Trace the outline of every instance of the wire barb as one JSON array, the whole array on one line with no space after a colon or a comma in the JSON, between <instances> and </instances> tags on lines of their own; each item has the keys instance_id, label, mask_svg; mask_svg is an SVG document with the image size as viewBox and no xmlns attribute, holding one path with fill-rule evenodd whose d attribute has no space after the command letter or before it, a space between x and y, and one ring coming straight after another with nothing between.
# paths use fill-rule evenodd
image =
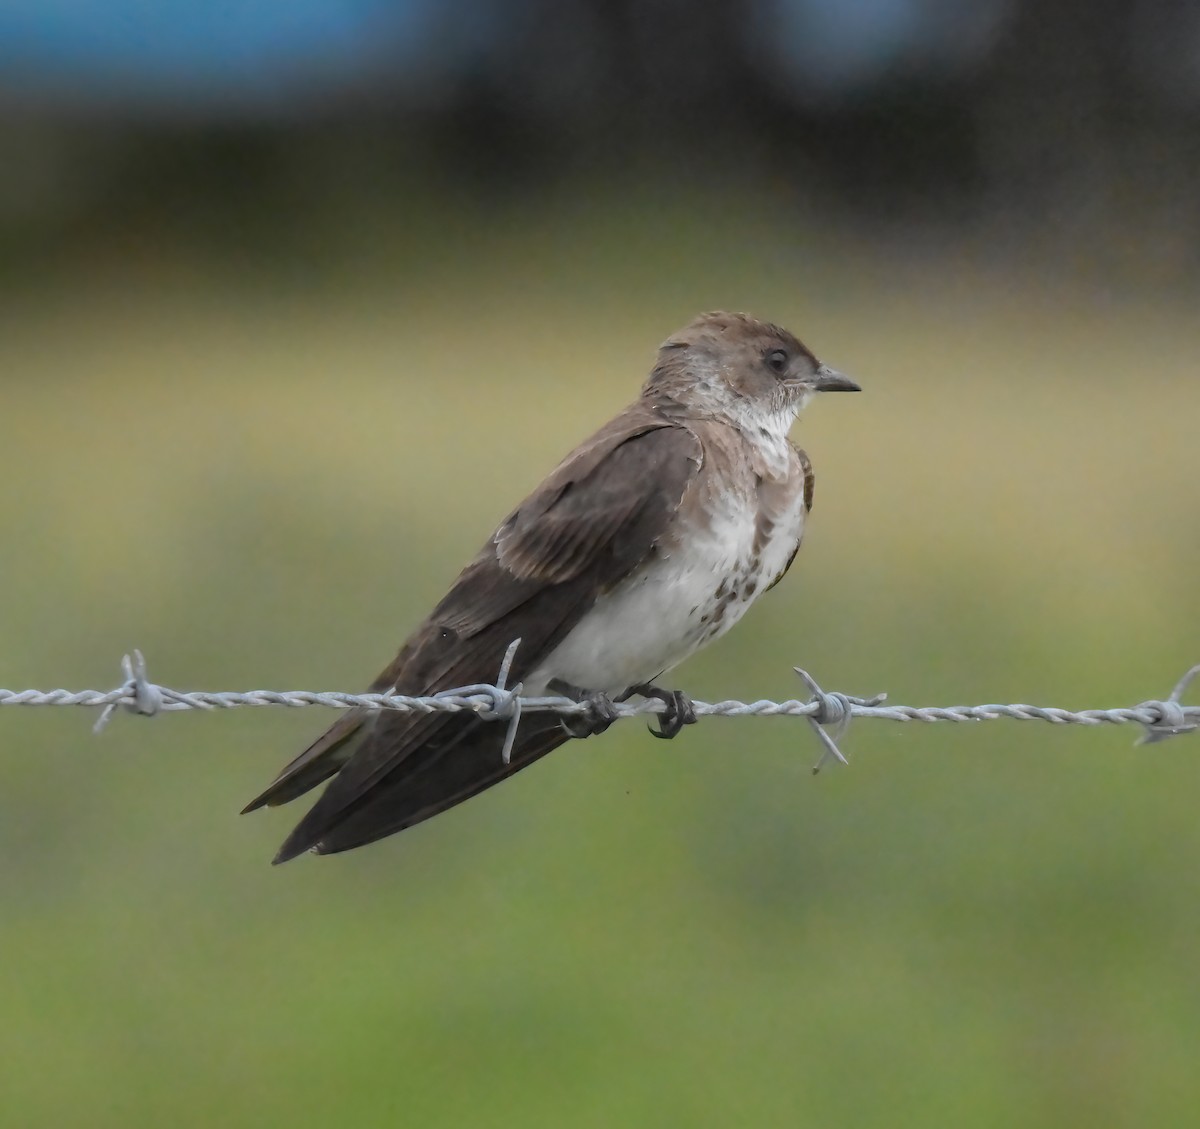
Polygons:
<instances>
[{"instance_id":1,"label":"wire barb","mask_svg":"<svg viewBox=\"0 0 1200 1129\"><path fill-rule=\"evenodd\" d=\"M121 690L121 697L107 704L93 727L93 732L98 734L106 728L119 705L129 712L146 716L153 716L163 710L165 691L148 680L145 660L141 651L135 648L132 653L123 656L121 665L125 680Z\"/></svg>"},{"instance_id":2,"label":"wire barb","mask_svg":"<svg viewBox=\"0 0 1200 1129\"><path fill-rule=\"evenodd\" d=\"M507 766L511 763L511 757L522 713L522 700L519 695L523 685L519 682L510 689L506 689L506 684L521 638L517 637L510 643L502 660L497 679L496 688L505 699L504 703L493 708L490 712L490 716L500 719L508 717L509 723L501 753L502 763Z\"/></svg>"},{"instance_id":3,"label":"wire barb","mask_svg":"<svg viewBox=\"0 0 1200 1129\"><path fill-rule=\"evenodd\" d=\"M854 707L876 707L886 700L886 694L878 694L871 698L858 698L838 692L825 692L808 672L799 667L793 667L794 672L804 681L811 693L810 703L817 707L806 718L823 746L822 754L811 773L816 776L831 757L847 767L849 763L837 745L847 732L854 714ZM827 732L826 726L832 727L833 733Z\"/></svg>"},{"instance_id":4,"label":"wire barb","mask_svg":"<svg viewBox=\"0 0 1200 1129\"><path fill-rule=\"evenodd\" d=\"M1179 680L1165 701L1152 700L1142 703L1137 709L1157 712L1159 720L1143 724L1144 732L1141 738L1137 741L1138 745L1151 744L1200 728L1200 723L1190 722L1181 701L1183 695L1191 683L1200 673L1200 663L1189 669Z\"/></svg>"}]
</instances>

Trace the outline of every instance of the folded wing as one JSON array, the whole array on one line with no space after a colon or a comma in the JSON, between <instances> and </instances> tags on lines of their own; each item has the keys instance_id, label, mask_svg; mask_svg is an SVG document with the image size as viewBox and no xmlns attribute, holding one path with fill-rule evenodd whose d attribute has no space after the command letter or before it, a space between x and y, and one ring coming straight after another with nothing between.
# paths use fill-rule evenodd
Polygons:
<instances>
[{"instance_id":1,"label":"folded wing","mask_svg":"<svg viewBox=\"0 0 1200 1129\"><path fill-rule=\"evenodd\" d=\"M571 454L530 497L509 515L372 688L417 696L495 679L508 644L520 637L511 676L518 681L550 653L600 595L645 562L671 524L683 494L701 464L700 444L691 431L637 404ZM282 862L310 848L326 854L367 843L443 811L533 762L566 739L555 718L544 716L524 718L510 765L503 765L500 754L506 723L466 714L350 711L293 762L245 810L287 802L333 775L330 785L285 842L275 861Z\"/></svg>"}]
</instances>

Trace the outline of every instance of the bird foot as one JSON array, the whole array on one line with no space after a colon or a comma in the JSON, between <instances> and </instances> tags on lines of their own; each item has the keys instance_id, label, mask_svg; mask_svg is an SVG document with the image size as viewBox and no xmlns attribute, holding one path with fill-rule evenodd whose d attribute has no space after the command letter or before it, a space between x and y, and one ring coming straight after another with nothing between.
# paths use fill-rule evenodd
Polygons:
<instances>
[{"instance_id":1,"label":"bird foot","mask_svg":"<svg viewBox=\"0 0 1200 1129\"><path fill-rule=\"evenodd\" d=\"M651 683L646 683L630 687L629 693L636 693L646 698L654 698L665 703L669 708L659 715L658 728L652 726L648 727L652 736L663 739L673 739L684 726L696 723L697 718L691 698L681 690L666 690Z\"/></svg>"},{"instance_id":2,"label":"bird foot","mask_svg":"<svg viewBox=\"0 0 1200 1129\"><path fill-rule=\"evenodd\" d=\"M587 691L558 679L549 681L547 689L571 699L586 707L581 713L560 717L559 724L571 737L581 739L603 733L618 717L612 698L603 692Z\"/></svg>"}]
</instances>

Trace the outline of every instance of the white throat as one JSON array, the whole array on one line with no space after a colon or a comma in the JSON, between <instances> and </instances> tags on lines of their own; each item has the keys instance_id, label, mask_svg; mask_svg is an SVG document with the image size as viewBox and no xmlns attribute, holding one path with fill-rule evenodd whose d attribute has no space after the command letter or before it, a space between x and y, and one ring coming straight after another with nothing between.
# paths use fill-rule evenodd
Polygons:
<instances>
[{"instance_id":1,"label":"white throat","mask_svg":"<svg viewBox=\"0 0 1200 1129\"><path fill-rule=\"evenodd\" d=\"M780 406L739 398L730 404L725 417L755 443L771 476L786 477L791 468L792 448L788 436L798 416L814 394L806 389L799 397Z\"/></svg>"}]
</instances>

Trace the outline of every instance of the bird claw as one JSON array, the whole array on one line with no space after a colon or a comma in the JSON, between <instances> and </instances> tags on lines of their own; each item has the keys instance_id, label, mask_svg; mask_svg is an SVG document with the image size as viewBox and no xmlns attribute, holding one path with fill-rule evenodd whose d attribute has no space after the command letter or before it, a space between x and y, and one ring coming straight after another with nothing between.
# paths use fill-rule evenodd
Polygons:
<instances>
[{"instance_id":1,"label":"bird claw","mask_svg":"<svg viewBox=\"0 0 1200 1129\"><path fill-rule=\"evenodd\" d=\"M684 726L696 723L697 717L691 698L682 690L667 690L648 683L631 687L630 691L646 698L654 698L666 704L668 708L658 715L658 727L651 726L647 727L652 736L662 739L674 739Z\"/></svg>"},{"instance_id":2,"label":"bird claw","mask_svg":"<svg viewBox=\"0 0 1200 1129\"><path fill-rule=\"evenodd\" d=\"M559 717L559 725L573 738L582 739L602 733L617 719L618 715L611 697L603 692L583 691L560 680L552 680L547 689L571 698L585 707L580 713Z\"/></svg>"}]
</instances>

